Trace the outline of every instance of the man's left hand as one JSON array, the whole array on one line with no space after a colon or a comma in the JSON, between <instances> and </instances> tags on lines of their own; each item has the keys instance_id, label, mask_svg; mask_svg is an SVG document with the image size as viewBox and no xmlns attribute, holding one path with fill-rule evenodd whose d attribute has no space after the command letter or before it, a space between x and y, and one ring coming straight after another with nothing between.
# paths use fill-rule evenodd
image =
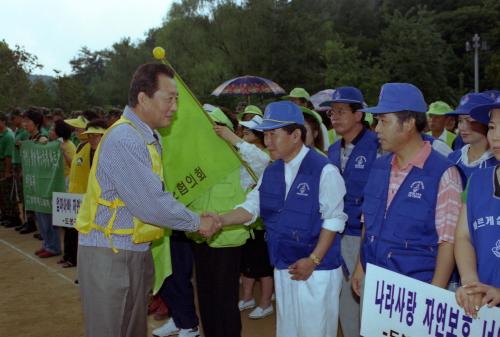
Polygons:
<instances>
[{"instance_id":1,"label":"man's left hand","mask_svg":"<svg viewBox=\"0 0 500 337\"><path fill-rule=\"evenodd\" d=\"M311 275L316 267L314 263L311 258L308 257L300 259L288 267L289 271L289 274L291 274L291 279L294 280L301 280L306 281Z\"/></svg>"}]
</instances>

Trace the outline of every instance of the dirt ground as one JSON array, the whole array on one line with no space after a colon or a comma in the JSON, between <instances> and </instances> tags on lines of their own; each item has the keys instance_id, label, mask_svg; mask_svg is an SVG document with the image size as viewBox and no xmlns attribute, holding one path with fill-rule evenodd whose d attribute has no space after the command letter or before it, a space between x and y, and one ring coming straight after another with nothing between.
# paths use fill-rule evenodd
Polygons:
<instances>
[{"instance_id":1,"label":"dirt ground","mask_svg":"<svg viewBox=\"0 0 500 337\"><path fill-rule=\"evenodd\" d=\"M32 234L21 235L12 229L0 227L0 336L39 337L76 337L83 336L83 324L78 285L74 283L76 276L76 268L63 269L57 263L58 257L43 259L37 257L33 254L40 246L41 241L34 239ZM248 320L247 311L242 314L242 337L271 337L275 335L275 315L259 320ZM155 321L151 316L148 323L149 327L149 337L151 330L161 325L164 321Z\"/></svg>"}]
</instances>

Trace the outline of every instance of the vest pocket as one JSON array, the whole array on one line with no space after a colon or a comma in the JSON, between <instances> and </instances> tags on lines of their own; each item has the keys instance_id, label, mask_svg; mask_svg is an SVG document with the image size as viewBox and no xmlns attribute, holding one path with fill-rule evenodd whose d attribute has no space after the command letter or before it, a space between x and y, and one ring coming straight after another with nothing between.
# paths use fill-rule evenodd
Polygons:
<instances>
[{"instance_id":1,"label":"vest pocket","mask_svg":"<svg viewBox=\"0 0 500 337\"><path fill-rule=\"evenodd\" d=\"M308 257L314 249L315 245L292 240L288 239L279 239L277 246L277 258L282 261L288 265L295 263L298 260L302 258Z\"/></svg>"},{"instance_id":2,"label":"vest pocket","mask_svg":"<svg viewBox=\"0 0 500 337\"><path fill-rule=\"evenodd\" d=\"M431 282L433 277L436 263L437 247L433 249L431 247L419 249L408 247L409 248L388 246L381 250L378 261L386 268L404 275L429 283Z\"/></svg>"}]
</instances>

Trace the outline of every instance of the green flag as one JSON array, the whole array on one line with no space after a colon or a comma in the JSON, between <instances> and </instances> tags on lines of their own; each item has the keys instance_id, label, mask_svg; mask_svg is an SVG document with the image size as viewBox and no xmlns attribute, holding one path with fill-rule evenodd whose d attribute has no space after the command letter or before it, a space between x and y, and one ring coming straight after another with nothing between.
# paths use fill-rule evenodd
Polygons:
<instances>
[{"instance_id":1,"label":"green flag","mask_svg":"<svg viewBox=\"0 0 500 337\"><path fill-rule=\"evenodd\" d=\"M239 157L231 147L214 132L212 121L178 75L175 78L179 94L178 108L173 121L169 127L160 131L162 138L164 171L167 190L173 193L180 202L187 205L228 174L238 168L241 164Z\"/></svg>"},{"instance_id":2,"label":"green flag","mask_svg":"<svg viewBox=\"0 0 500 337\"><path fill-rule=\"evenodd\" d=\"M180 77L176 74L175 79L179 96L178 97L177 111L171 125L167 128L160 130L162 138L162 157L166 187L173 194L176 199L185 205L188 205L229 174L240 167L241 162L236 152L213 131L213 123L200 104ZM155 280L153 288L155 294L161 287L165 278L171 274L171 263L169 252L169 241L167 237L161 241L152 244L152 253L154 257L155 271Z\"/></svg>"},{"instance_id":3,"label":"green flag","mask_svg":"<svg viewBox=\"0 0 500 337\"><path fill-rule=\"evenodd\" d=\"M52 192L66 192L63 165L63 161L60 148L60 143L56 141L50 142L46 145L29 141L23 141L20 150L21 161L23 170L23 179L24 205L25 209L45 213L52 213Z\"/></svg>"}]
</instances>

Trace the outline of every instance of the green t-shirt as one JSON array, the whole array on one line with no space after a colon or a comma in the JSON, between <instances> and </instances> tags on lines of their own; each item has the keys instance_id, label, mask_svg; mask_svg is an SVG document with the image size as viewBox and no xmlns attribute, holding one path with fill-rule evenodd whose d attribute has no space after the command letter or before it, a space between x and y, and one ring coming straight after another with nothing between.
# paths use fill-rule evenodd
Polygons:
<instances>
[{"instance_id":1,"label":"green t-shirt","mask_svg":"<svg viewBox=\"0 0 500 337\"><path fill-rule=\"evenodd\" d=\"M20 141L24 141L29 139L29 132L23 128L17 128L15 132L15 142ZM16 145L14 151L12 158L12 163L15 164L20 164L21 160L19 151L20 147Z\"/></svg>"},{"instance_id":2,"label":"green t-shirt","mask_svg":"<svg viewBox=\"0 0 500 337\"><path fill-rule=\"evenodd\" d=\"M15 146L15 137L13 132L10 128L6 128L1 134L0 132L0 160L2 160L8 157L12 158L14 152Z\"/></svg>"}]
</instances>

